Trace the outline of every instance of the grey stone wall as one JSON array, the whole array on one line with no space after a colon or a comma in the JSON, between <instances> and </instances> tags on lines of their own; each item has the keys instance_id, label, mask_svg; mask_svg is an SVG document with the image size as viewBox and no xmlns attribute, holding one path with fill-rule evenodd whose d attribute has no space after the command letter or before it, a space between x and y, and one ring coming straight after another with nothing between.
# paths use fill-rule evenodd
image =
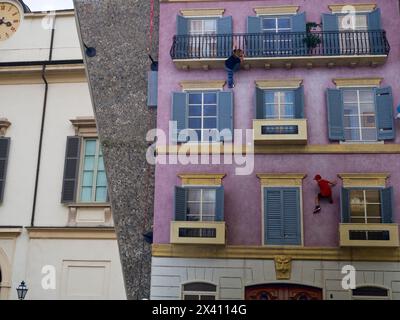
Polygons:
<instances>
[{"instance_id":1,"label":"grey stone wall","mask_svg":"<svg viewBox=\"0 0 400 320\"><path fill-rule=\"evenodd\" d=\"M142 234L150 231L152 226L154 183L154 168L147 163L145 155L148 145L145 139L148 130L156 127L156 112L146 107L147 73L150 64L147 55L150 9L150 0L74 0L78 25L81 35L81 39L87 46L96 48L98 54L94 57L85 57L89 82L100 139L103 149L110 192L111 204L115 222L127 295L129 299L141 299L150 297L151 245L145 242ZM157 55L158 31L158 1L156 1L153 57Z\"/></svg>"}]
</instances>

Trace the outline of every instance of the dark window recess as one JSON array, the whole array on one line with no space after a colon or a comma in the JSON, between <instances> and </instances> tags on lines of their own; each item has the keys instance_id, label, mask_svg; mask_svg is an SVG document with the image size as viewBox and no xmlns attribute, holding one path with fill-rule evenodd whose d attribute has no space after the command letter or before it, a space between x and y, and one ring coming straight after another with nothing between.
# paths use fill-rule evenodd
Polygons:
<instances>
[{"instance_id":1,"label":"dark window recess","mask_svg":"<svg viewBox=\"0 0 400 320\"><path fill-rule=\"evenodd\" d=\"M287 134L291 134L295 135L299 133L298 131L298 127L297 125L281 126L273 125L275 126L262 126L261 130L263 135L276 135Z\"/></svg>"},{"instance_id":2,"label":"dark window recess","mask_svg":"<svg viewBox=\"0 0 400 320\"><path fill-rule=\"evenodd\" d=\"M215 292L216 290L216 286L212 284L200 282L193 282L191 283L185 284L183 287L184 291L192 291L211 292Z\"/></svg>"},{"instance_id":3,"label":"dark window recess","mask_svg":"<svg viewBox=\"0 0 400 320\"><path fill-rule=\"evenodd\" d=\"M389 295L389 294L388 290L383 288L366 286L367 287L362 287L352 290L353 297L354 296L374 296L379 297L377 296L384 297L385 297Z\"/></svg>"},{"instance_id":4,"label":"dark window recess","mask_svg":"<svg viewBox=\"0 0 400 320\"><path fill-rule=\"evenodd\" d=\"M371 240L386 241L390 240L390 235L389 231L356 231L353 230L349 231L349 236L350 240Z\"/></svg>"},{"instance_id":5,"label":"dark window recess","mask_svg":"<svg viewBox=\"0 0 400 320\"><path fill-rule=\"evenodd\" d=\"M216 229L212 228L179 228L179 237L188 237L207 238L216 238Z\"/></svg>"}]
</instances>

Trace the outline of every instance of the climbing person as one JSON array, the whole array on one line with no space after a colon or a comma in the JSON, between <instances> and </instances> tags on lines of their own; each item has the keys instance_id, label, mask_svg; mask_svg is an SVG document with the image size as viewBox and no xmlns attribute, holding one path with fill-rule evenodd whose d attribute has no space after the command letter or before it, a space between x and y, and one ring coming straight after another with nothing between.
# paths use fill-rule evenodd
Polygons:
<instances>
[{"instance_id":1,"label":"climbing person","mask_svg":"<svg viewBox=\"0 0 400 320\"><path fill-rule=\"evenodd\" d=\"M321 211L320 202L321 199L327 199L332 205L333 201L332 195L332 191L331 187L335 186L337 182L331 182L327 180L322 179L321 175L317 174L314 178L318 185L320 190L318 194L315 199L315 205L316 205L313 213L315 214L320 212Z\"/></svg>"},{"instance_id":2,"label":"climbing person","mask_svg":"<svg viewBox=\"0 0 400 320\"><path fill-rule=\"evenodd\" d=\"M229 88L234 88L235 84L234 83L234 72L238 71L240 68L241 63L242 63L244 58L244 54L243 50L235 48L234 49L232 54L225 62L225 70L227 71L228 85Z\"/></svg>"}]
</instances>

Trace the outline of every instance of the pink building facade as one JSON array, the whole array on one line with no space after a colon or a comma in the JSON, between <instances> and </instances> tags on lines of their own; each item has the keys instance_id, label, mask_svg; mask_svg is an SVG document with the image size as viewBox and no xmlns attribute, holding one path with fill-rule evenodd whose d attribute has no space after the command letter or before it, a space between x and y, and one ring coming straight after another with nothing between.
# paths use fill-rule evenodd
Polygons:
<instances>
[{"instance_id":1,"label":"pink building facade","mask_svg":"<svg viewBox=\"0 0 400 320\"><path fill-rule=\"evenodd\" d=\"M151 299L350 299L400 299L400 262L399 258L400 188L400 138L396 107L400 100L400 26L398 0L357 1L322 0L238 1L199 1L186 2L162 1L160 12L160 43L158 79L158 126L167 138L158 140L159 162L156 166L156 179ZM235 46L245 51L240 71L234 74L235 88L228 88L224 63ZM320 191L314 178L317 174L337 184L332 188L332 202L320 199L321 212L314 213L316 197ZM248 138L241 141L238 136L212 139L213 163L206 163L210 158L206 133L224 129L239 130ZM197 163L187 163L172 160L175 150L197 157ZM342 286L342 278L347 275L356 282L349 286ZM185 135L196 132L200 141L196 142ZM221 155L232 151L233 159L229 162ZM172 120L178 129L168 134Z\"/></svg>"}]
</instances>

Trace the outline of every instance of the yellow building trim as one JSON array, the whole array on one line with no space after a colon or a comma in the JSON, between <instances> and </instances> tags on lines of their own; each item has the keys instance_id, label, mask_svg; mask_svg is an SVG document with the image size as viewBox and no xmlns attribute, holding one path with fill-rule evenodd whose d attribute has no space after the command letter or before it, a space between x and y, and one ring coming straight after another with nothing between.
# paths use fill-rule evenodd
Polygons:
<instances>
[{"instance_id":1,"label":"yellow building trim","mask_svg":"<svg viewBox=\"0 0 400 320\"><path fill-rule=\"evenodd\" d=\"M340 246L345 247L399 247L399 228L398 224L383 224L385 223L377 224L365 224L347 223L345 224L340 224L339 230L340 238ZM389 240L350 240L349 234L351 230L358 231L389 231Z\"/></svg>"},{"instance_id":2,"label":"yellow building trim","mask_svg":"<svg viewBox=\"0 0 400 320\"><path fill-rule=\"evenodd\" d=\"M8 129L11 124L11 122L6 118L0 118L0 137L4 137L6 134L7 129Z\"/></svg>"},{"instance_id":3,"label":"yellow building trim","mask_svg":"<svg viewBox=\"0 0 400 320\"><path fill-rule=\"evenodd\" d=\"M225 237L225 222L219 222L215 221L211 222L193 221L171 221L171 227L170 242L176 244L205 244L224 245L226 240ZM202 237L183 237L179 236L181 228L200 229L215 229L216 238Z\"/></svg>"},{"instance_id":4,"label":"yellow building trim","mask_svg":"<svg viewBox=\"0 0 400 320\"><path fill-rule=\"evenodd\" d=\"M205 8L194 9L190 8L192 9L181 9L180 12L182 16L187 17L209 17L214 16L218 17L223 15L225 11L225 9L219 8L221 9L209 8L203 9Z\"/></svg>"},{"instance_id":5,"label":"yellow building trim","mask_svg":"<svg viewBox=\"0 0 400 320\"><path fill-rule=\"evenodd\" d=\"M21 226L21 228L5 227L7 228L0 228L0 239L3 239L16 238L21 234L23 230Z\"/></svg>"},{"instance_id":6,"label":"yellow building trim","mask_svg":"<svg viewBox=\"0 0 400 320\"><path fill-rule=\"evenodd\" d=\"M302 183L302 180L307 176L306 174L298 173L261 173L257 174L257 176L260 180L261 184L263 187L275 186L292 186L301 187Z\"/></svg>"},{"instance_id":7,"label":"yellow building trim","mask_svg":"<svg viewBox=\"0 0 400 320\"><path fill-rule=\"evenodd\" d=\"M182 181L182 185L204 185L217 186L221 186L222 184L222 180L225 176L225 174L202 174L192 173L188 173L186 174L178 174L178 177L180 177Z\"/></svg>"},{"instance_id":8,"label":"yellow building trim","mask_svg":"<svg viewBox=\"0 0 400 320\"><path fill-rule=\"evenodd\" d=\"M297 13L299 9L299 6L287 5L283 5L285 6L271 6L255 7L254 10L257 15L283 15L287 14L289 15L293 15Z\"/></svg>"},{"instance_id":9,"label":"yellow building trim","mask_svg":"<svg viewBox=\"0 0 400 320\"><path fill-rule=\"evenodd\" d=\"M69 120L75 128L75 132L77 136L86 137L97 137L98 135L97 130L96 121L94 117L78 117L74 119Z\"/></svg>"},{"instance_id":10,"label":"yellow building trim","mask_svg":"<svg viewBox=\"0 0 400 320\"><path fill-rule=\"evenodd\" d=\"M298 144L303 145L307 144L308 135L307 132L307 119L254 119L253 122L253 139L255 144L277 144L281 145L288 144ZM262 128L265 126L296 126L298 130L297 134L263 134Z\"/></svg>"},{"instance_id":11,"label":"yellow building trim","mask_svg":"<svg viewBox=\"0 0 400 320\"><path fill-rule=\"evenodd\" d=\"M377 261L400 262L400 248L333 248L329 247L321 248L313 248L282 246L273 247L261 246L234 246L186 245L162 244L152 244L152 253L153 257L188 258L217 259L267 259L274 260L275 256L282 255L289 256L294 260L339 261Z\"/></svg>"},{"instance_id":12,"label":"yellow building trim","mask_svg":"<svg viewBox=\"0 0 400 320\"><path fill-rule=\"evenodd\" d=\"M181 80L180 85L184 91L189 90L223 90L223 88L226 82L225 80L199 80L197 81L182 81Z\"/></svg>"},{"instance_id":13,"label":"yellow building trim","mask_svg":"<svg viewBox=\"0 0 400 320\"><path fill-rule=\"evenodd\" d=\"M298 88L302 85L303 79L292 79L276 80L271 79L267 80L256 80L255 83L258 88L263 89L273 89L278 88L282 89L291 88Z\"/></svg>"},{"instance_id":14,"label":"yellow building trim","mask_svg":"<svg viewBox=\"0 0 400 320\"><path fill-rule=\"evenodd\" d=\"M333 79L334 84L339 88L342 87L378 87L380 86L383 79L383 78L376 77L372 77L370 78L341 78Z\"/></svg>"},{"instance_id":15,"label":"yellow building trim","mask_svg":"<svg viewBox=\"0 0 400 320\"><path fill-rule=\"evenodd\" d=\"M33 227L31 228L27 228L29 237L31 239L94 239L101 240L99 239L108 240L115 240L116 236L114 228L81 228L77 227L67 228L45 227Z\"/></svg>"},{"instance_id":16,"label":"yellow building trim","mask_svg":"<svg viewBox=\"0 0 400 320\"><path fill-rule=\"evenodd\" d=\"M184 144L182 145L177 145L157 146L157 155L174 154L179 154L183 155L190 154L215 154L297 154L400 154L400 144L338 144L316 145L259 145L251 146L226 144L222 145L216 144Z\"/></svg>"},{"instance_id":17,"label":"yellow building trim","mask_svg":"<svg viewBox=\"0 0 400 320\"><path fill-rule=\"evenodd\" d=\"M389 173L343 173L337 175L342 179L343 183L343 187L372 187L370 186L385 187L386 185L386 181L390 175Z\"/></svg>"},{"instance_id":18,"label":"yellow building trim","mask_svg":"<svg viewBox=\"0 0 400 320\"><path fill-rule=\"evenodd\" d=\"M343 3L345 4L340 4L328 5L329 10L333 12L331 13L341 13L344 7L350 6L354 7L355 11L358 12L370 12L376 9L377 5L373 3L354 4L350 3ZM348 11L347 9L346 12Z\"/></svg>"}]
</instances>

